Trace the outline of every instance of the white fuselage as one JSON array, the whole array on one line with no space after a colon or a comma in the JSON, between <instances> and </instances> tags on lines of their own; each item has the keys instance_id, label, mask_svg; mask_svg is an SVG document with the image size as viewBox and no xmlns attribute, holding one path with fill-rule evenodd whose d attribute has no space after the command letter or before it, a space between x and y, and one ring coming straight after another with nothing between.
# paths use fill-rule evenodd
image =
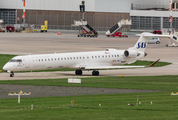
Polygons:
<instances>
[{"instance_id":1,"label":"white fuselage","mask_svg":"<svg viewBox=\"0 0 178 120\"><path fill-rule=\"evenodd\" d=\"M124 52L124 50L120 50L112 49L113 50L106 51L102 51L86 52L66 53L54 54L34 55L18 56L11 59L3 68L4 70L13 71L25 71L40 70L57 69L62 68L81 69L85 69L86 66L110 66L123 64L135 62L135 60L139 58L145 56L143 55L138 56L140 57L132 58L125 58L123 54Z\"/></svg>"}]
</instances>

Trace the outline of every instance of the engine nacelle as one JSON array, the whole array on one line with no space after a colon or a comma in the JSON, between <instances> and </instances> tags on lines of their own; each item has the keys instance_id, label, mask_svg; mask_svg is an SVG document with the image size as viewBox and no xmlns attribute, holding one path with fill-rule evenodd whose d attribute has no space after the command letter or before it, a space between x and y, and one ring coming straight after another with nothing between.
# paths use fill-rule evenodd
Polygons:
<instances>
[{"instance_id":1,"label":"engine nacelle","mask_svg":"<svg viewBox=\"0 0 178 120\"><path fill-rule=\"evenodd\" d=\"M127 57L131 58L136 57L137 57L141 54L140 53L134 50L125 50L124 52L124 56Z\"/></svg>"}]
</instances>

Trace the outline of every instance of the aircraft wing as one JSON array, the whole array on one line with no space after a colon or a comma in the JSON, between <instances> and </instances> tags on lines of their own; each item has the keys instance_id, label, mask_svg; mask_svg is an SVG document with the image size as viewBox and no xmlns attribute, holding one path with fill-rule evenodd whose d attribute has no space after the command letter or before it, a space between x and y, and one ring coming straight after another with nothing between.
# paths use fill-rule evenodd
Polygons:
<instances>
[{"instance_id":1,"label":"aircraft wing","mask_svg":"<svg viewBox=\"0 0 178 120\"><path fill-rule=\"evenodd\" d=\"M142 36L145 37L171 37L171 35L162 35L149 33L142 33ZM137 34L136 36L141 36L141 34Z\"/></svg>"},{"instance_id":2,"label":"aircraft wing","mask_svg":"<svg viewBox=\"0 0 178 120\"><path fill-rule=\"evenodd\" d=\"M88 70L92 70L95 69L93 70L106 69L112 69L119 68L117 69L126 68L138 68L151 67L155 65L160 59L159 59L152 64L148 66L87 66L84 68Z\"/></svg>"},{"instance_id":3,"label":"aircraft wing","mask_svg":"<svg viewBox=\"0 0 178 120\"><path fill-rule=\"evenodd\" d=\"M146 66L87 66L84 68L88 70L95 69L112 69L119 68L117 69L121 68L119 69L124 68L142 68Z\"/></svg>"}]
</instances>

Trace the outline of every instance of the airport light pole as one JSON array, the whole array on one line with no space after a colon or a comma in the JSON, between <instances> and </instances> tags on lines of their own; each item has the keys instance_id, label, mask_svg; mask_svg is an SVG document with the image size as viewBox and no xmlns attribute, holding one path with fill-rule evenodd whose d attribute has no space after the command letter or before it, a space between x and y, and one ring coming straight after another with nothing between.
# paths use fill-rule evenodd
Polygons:
<instances>
[{"instance_id":1,"label":"airport light pole","mask_svg":"<svg viewBox=\"0 0 178 120\"><path fill-rule=\"evenodd\" d=\"M85 1L82 1L82 5L78 6L80 7L80 11L82 14L82 19L84 22L84 18L85 8Z\"/></svg>"}]
</instances>

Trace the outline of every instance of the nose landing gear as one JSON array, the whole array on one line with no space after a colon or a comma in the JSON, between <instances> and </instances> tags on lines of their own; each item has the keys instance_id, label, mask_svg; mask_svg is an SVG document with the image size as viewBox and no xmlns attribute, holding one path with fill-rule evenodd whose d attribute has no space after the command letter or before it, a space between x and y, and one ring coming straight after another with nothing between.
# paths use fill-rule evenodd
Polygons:
<instances>
[{"instance_id":1,"label":"nose landing gear","mask_svg":"<svg viewBox=\"0 0 178 120\"><path fill-rule=\"evenodd\" d=\"M14 77L14 74L11 70L10 75L10 77Z\"/></svg>"}]
</instances>

